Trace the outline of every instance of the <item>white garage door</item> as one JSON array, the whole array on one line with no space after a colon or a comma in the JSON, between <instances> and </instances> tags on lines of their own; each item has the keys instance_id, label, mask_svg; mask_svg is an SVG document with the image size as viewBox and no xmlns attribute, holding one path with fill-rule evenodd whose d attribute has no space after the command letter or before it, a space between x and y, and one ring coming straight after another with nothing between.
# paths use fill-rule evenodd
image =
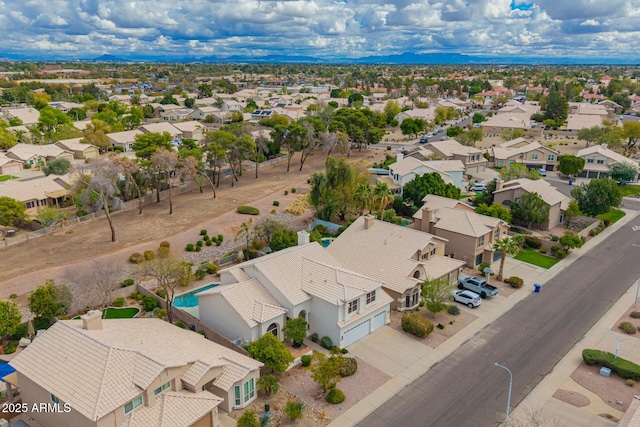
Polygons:
<instances>
[{"instance_id":1,"label":"white garage door","mask_svg":"<svg viewBox=\"0 0 640 427\"><path fill-rule=\"evenodd\" d=\"M373 320L374 330L375 330L385 325L385 311L374 316Z\"/></svg>"},{"instance_id":2,"label":"white garage door","mask_svg":"<svg viewBox=\"0 0 640 427\"><path fill-rule=\"evenodd\" d=\"M342 342L341 347L345 347L353 343L362 338L368 334L370 330L370 320L366 320L366 321L355 326L349 329L343 333L343 338Z\"/></svg>"}]
</instances>

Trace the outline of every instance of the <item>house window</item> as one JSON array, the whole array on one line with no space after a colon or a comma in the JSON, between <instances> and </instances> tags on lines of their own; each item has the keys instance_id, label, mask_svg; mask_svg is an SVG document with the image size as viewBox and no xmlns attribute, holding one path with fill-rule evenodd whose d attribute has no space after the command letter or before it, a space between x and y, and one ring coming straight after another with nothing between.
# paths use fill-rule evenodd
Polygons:
<instances>
[{"instance_id":1,"label":"house window","mask_svg":"<svg viewBox=\"0 0 640 427\"><path fill-rule=\"evenodd\" d=\"M357 300L350 301L348 307L348 313L352 313L357 311L358 309L358 300L356 299Z\"/></svg>"},{"instance_id":2,"label":"house window","mask_svg":"<svg viewBox=\"0 0 640 427\"><path fill-rule=\"evenodd\" d=\"M515 160L509 160L509 165L516 163L515 162Z\"/></svg>"},{"instance_id":3,"label":"house window","mask_svg":"<svg viewBox=\"0 0 640 427\"><path fill-rule=\"evenodd\" d=\"M376 301L376 291L373 291L366 294L366 304L370 304Z\"/></svg>"},{"instance_id":4,"label":"house window","mask_svg":"<svg viewBox=\"0 0 640 427\"><path fill-rule=\"evenodd\" d=\"M170 387L170 381L169 381L154 390L154 396L156 396L158 395Z\"/></svg>"},{"instance_id":5,"label":"house window","mask_svg":"<svg viewBox=\"0 0 640 427\"><path fill-rule=\"evenodd\" d=\"M496 229L494 233L494 239L498 239L499 238L500 230L498 229Z\"/></svg>"},{"instance_id":6,"label":"house window","mask_svg":"<svg viewBox=\"0 0 640 427\"><path fill-rule=\"evenodd\" d=\"M254 386L254 379L252 378L244 384L244 400L245 404L247 402L254 397L255 393Z\"/></svg>"},{"instance_id":7,"label":"house window","mask_svg":"<svg viewBox=\"0 0 640 427\"><path fill-rule=\"evenodd\" d=\"M275 336L278 337L278 325L275 323L271 323L273 324L270 324L267 330L267 333L271 333Z\"/></svg>"},{"instance_id":8,"label":"house window","mask_svg":"<svg viewBox=\"0 0 640 427\"><path fill-rule=\"evenodd\" d=\"M125 404L124 409L124 411L125 415L131 412L138 407L142 405L143 401L143 400L142 396L137 397L131 401Z\"/></svg>"},{"instance_id":9,"label":"house window","mask_svg":"<svg viewBox=\"0 0 640 427\"><path fill-rule=\"evenodd\" d=\"M34 163L33 159L32 158L30 161L29 159L29 162L32 166Z\"/></svg>"},{"instance_id":10,"label":"house window","mask_svg":"<svg viewBox=\"0 0 640 427\"><path fill-rule=\"evenodd\" d=\"M593 159L587 159L587 163L593 163Z\"/></svg>"},{"instance_id":11,"label":"house window","mask_svg":"<svg viewBox=\"0 0 640 427\"><path fill-rule=\"evenodd\" d=\"M478 245L476 246L480 247L484 245L484 236L480 236L479 238L478 236Z\"/></svg>"},{"instance_id":12,"label":"house window","mask_svg":"<svg viewBox=\"0 0 640 427\"><path fill-rule=\"evenodd\" d=\"M547 158L548 161L554 161L555 159L555 155L553 154L549 154Z\"/></svg>"},{"instance_id":13,"label":"house window","mask_svg":"<svg viewBox=\"0 0 640 427\"><path fill-rule=\"evenodd\" d=\"M28 201L30 202L26 202L26 204L25 204L27 209L34 208L35 206L35 202L33 201Z\"/></svg>"},{"instance_id":14,"label":"house window","mask_svg":"<svg viewBox=\"0 0 640 427\"><path fill-rule=\"evenodd\" d=\"M538 154L531 154L531 159L533 160L537 160L538 158Z\"/></svg>"},{"instance_id":15,"label":"house window","mask_svg":"<svg viewBox=\"0 0 640 427\"><path fill-rule=\"evenodd\" d=\"M418 289L414 289L412 296L412 306L414 306L418 304L419 302L419 293Z\"/></svg>"},{"instance_id":16,"label":"house window","mask_svg":"<svg viewBox=\"0 0 640 427\"><path fill-rule=\"evenodd\" d=\"M40 199L40 203L39 206L47 206L47 201L46 199L42 199L41 201Z\"/></svg>"},{"instance_id":17,"label":"house window","mask_svg":"<svg viewBox=\"0 0 640 427\"><path fill-rule=\"evenodd\" d=\"M604 162L604 160L597 160L597 164L603 164Z\"/></svg>"},{"instance_id":18,"label":"house window","mask_svg":"<svg viewBox=\"0 0 640 427\"><path fill-rule=\"evenodd\" d=\"M60 403L60 399L58 397L51 393L50 396L52 402L59 405Z\"/></svg>"},{"instance_id":19,"label":"house window","mask_svg":"<svg viewBox=\"0 0 640 427\"><path fill-rule=\"evenodd\" d=\"M430 255L432 256L436 254L436 250L435 248L430 251Z\"/></svg>"},{"instance_id":20,"label":"house window","mask_svg":"<svg viewBox=\"0 0 640 427\"><path fill-rule=\"evenodd\" d=\"M234 405L236 406L240 406L242 402L241 403L240 386L238 385L237 384L234 388Z\"/></svg>"}]
</instances>

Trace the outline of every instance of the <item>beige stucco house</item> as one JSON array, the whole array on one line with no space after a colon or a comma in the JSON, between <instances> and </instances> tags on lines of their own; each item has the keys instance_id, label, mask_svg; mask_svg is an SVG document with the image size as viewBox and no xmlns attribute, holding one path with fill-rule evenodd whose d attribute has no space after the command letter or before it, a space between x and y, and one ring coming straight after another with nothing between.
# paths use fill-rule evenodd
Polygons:
<instances>
[{"instance_id":1,"label":"beige stucco house","mask_svg":"<svg viewBox=\"0 0 640 427\"><path fill-rule=\"evenodd\" d=\"M422 150L428 150L445 160L458 160L462 162L465 168L465 174L473 175L473 174L484 171L488 162L483 156L482 150L474 147L462 145L453 139L447 139L443 141L434 141L428 144L427 148Z\"/></svg>"},{"instance_id":2,"label":"beige stucco house","mask_svg":"<svg viewBox=\"0 0 640 427\"><path fill-rule=\"evenodd\" d=\"M182 138L187 138L194 139L199 142L204 136L207 130L206 126L197 121L191 120L192 121L180 122L172 123L173 126L182 132Z\"/></svg>"},{"instance_id":3,"label":"beige stucco house","mask_svg":"<svg viewBox=\"0 0 640 427\"><path fill-rule=\"evenodd\" d=\"M626 157L608 148L606 144L595 145L578 151L577 156L585 159L585 165L582 173L577 176L588 178L601 178L608 177L610 171L609 167L614 164L619 163L623 163L630 164L638 170L638 161L634 159Z\"/></svg>"},{"instance_id":4,"label":"beige stucco house","mask_svg":"<svg viewBox=\"0 0 640 427\"><path fill-rule=\"evenodd\" d=\"M69 184L69 179L67 175L63 176L51 175L47 176L41 175L41 176L29 179L12 180L6 181L0 187L0 197L4 196L9 197L24 203L27 213L35 213L39 208L48 206L59 207L70 197Z\"/></svg>"},{"instance_id":5,"label":"beige stucco house","mask_svg":"<svg viewBox=\"0 0 640 427\"><path fill-rule=\"evenodd\" d=\"M385 182L394 193L401 194L404 186L418 176L428 173L437 173L442 177L443 181L454 185L462 190L464 186L464 177L465 165L459 160L420 160L414 157L404 157L400 152L397 156L397 161L389 166L389 183L377 177L381 182Z\"/></svg>"},{"instance_id":6,"label":"beige stucco house","mask_svg":"<svg viewBox=\"0 0 640 427\"><path fill-rule=\"evenodd\" d=\"M494 202L507 206L520 196L526 193L537 193L549 207L549 219L540 225L540 229L549 230L565 222L565 212L571 199L558 191L550 184L544 180L533 180L525 178L504 182L498 179L496 182L496 190L494 193Z\"/></svg>"},{"instance_id":7,"label":"beige stucco house","mask_svg":"<svg viewBox=\"0 0 640 427\"><path fill-rule=\"evenodd\" d=\"M517 138L506 142L496 147L489 147L490 163L493 167L500 168L515 163L520 163L531 169L536 169L541 168L552 172L556 167L560 153L537 142L531 141L524 138Z\"/></svg>"},{"instance_id":8,"label":"beige stucco house","mask_svg":"<svg viewBox=\"0 0 640 427\"><path fill-rule=\"evenodd\" d=\"M425 280L446 277L450 280L456 280L464 262L444 256L446 239L422 231L377 220L372 216L358 218L328 246L327 250L347 268L378 280L383 283L383 289L393 298L391 308L399 311L412 310L418 306L421 299L421 285Z\"/></svg>"},{"instance_id":9,"label":"beige stucco house","mask_svg":"<svg viewBox=\"0 0 640 427\"><path fill-rule=\"evenodd\" d=\"M62 158L72 161L74 157L73 152L64 149L54 144L42 145L27 144L23 143L19 143L5 152L7 157L20 161L24 164L28 164L35 168L49 161Z\"/></svg>"},{"instance_id":10,"label":"beige stucco house","mask_svg":"<svg viewBox=\"0 0 640 427\"><path fill-rule=\"evenodd\" d=\"M144 318L103 320L101 311L92 311L77 320L59 321L15 357L11 362L17 373L14 386L19 388L22 400L29 405L44 403L56 403L66 409L56 413L29 413L43 427L115 427L128 426L219 427L218 407L227 410L244 407L255 399L261 363L208 340L203 336L155 318Z\"/></svg>"},{"instance_id":11,"label":"beige stucco house","mask_svg":"<svg viewBox=\"0 0 640 427\"><path fill-rule=\"evenodd\" d=\"M491 264L501 256L493 250L493 243L497 240L507 236L508 224L500 219L475 213L472 207L456 200L434 195L428 195L423 199L424 205L413 216L416 229L447 239L445 250L445 255L464 261L468 266L473 267L481 263Z\"/></svg>"},{"instance_id":12,"label":"beige stucco house","mask_svg":"<svg viewBox=\"0 0 640 427\"><path fill-rule=\"evenodd\" d=\"M2 153L0 153L0 175L10 175L13 173L20 172L22 169L22 162L8 157Z\"/></svg>"},{"instance_id":13,"label":"beige stucco house","mask_svg":"<svg viewBox=\"0 0 640 427\"><path fill-rule=\"evenodd\" d=\"M64 150L69 151L73 153L75 159L89 159L94 158L99 156L99 148L91 144L80 143L81 138L72 138L74 139L60 140L54 144Z\"/></svg>"}]
</instances>

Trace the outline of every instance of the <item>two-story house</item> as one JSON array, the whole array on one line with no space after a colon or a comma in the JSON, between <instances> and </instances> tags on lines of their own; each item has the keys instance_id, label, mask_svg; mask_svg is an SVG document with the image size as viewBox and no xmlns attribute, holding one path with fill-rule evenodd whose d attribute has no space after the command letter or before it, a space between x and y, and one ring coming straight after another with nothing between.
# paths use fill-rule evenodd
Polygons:
<instances>
[{"instance_id":1,"label":"two-story house","mask_svg":"<svg viewBox=\"0 0 640 427\"><path fill-rule=\"evenodd\" d=\"M172 123L172 127L173 126L182 132L182 138L186 138L195 139L197 142L203 139L207 129L204 125L197 121L193 121L180 122Z\"/></svg>"},{"instance_id":2,"label":"two-story house","mask_svg":"<svg viewBox=\"0 0 640 427\"><path fill-rule=\"evenodd\" d=\"M414 157L404 157L400 152L397 156L398 160L389 166L389 176L393 182L392 190L397 190L397 193L402 194L402 188L416 177L428 173L438 173L442 178L446 182L454 185L462 190L464 186L464 174L465 168L463 163L459 160L420 160Z\"/></svg>"},{"instance_id":3,"label":"two-story house","mask_svg":"<svg viewBox=\"0 0 640 427\"><path fill-rule=\"evenodd\" d=\"M475 213L473 207L454 199L433 195L428 195L423 199L424 205L413 215L416 229L447 239L445 255L464 261L469 267L474 267L481 263L486 263L490 264L499 259L501 255L493 250L493 243L497 240L507 236L508 224L500 219Z\"/></svg>"},{"instance_id":4,"label":"two-story house","mask_svg":"<svg viewBox=\"0 0 640 427\"><path fill-rule=\"evenodd\" d=\"M540 168L549 171L553 171L556 167L560 153L539 143L528 140L524 138L518 138L505 142L499 146L489 148L490 162L494 167L499 168L510 165L514 163L520 163L531 169L536 169Z\"/></svg>"},{"instance_id":5,"label":"two-story house","mask_svg":"<svg viewBox=\"0 0 640 427\"><path fill-rule=\"evenodd\" d=\"M264 364L210 341L200 335L155 318L144 318L103 320L101 311L91 311L77 320L59 321L10 361L16 372L22 401L30 406L44 403L60 405L57 412L30 412L30 416L44 427L113 427L130 426L215 427L220 425L218 418L218 407L227 411L245 407L255 399L260 367Z\"/></svg>"},{"instance_id":6,"label":"two-story house","mask_svg":"<svg viewBox=\"0 0 640 427\"><path fill-rule=\"evenodd\" d=\"M438 156L445 160L458 160L462 162L465 168L465 174L471 175L484 171L486 167L487 161L483 156L482 150L474 147L462 145L453 139L447 139L443 141L434 141L429 143L428 149Z\"/></svg>"},{"instance_id":7,"label":"two-story house","mask_svg":"<svg viewBox=\"0 0 640 427\"><path fill-rule=\"evenodd\" d=\"M578 151L577 156L585 159L585 165L580 177L591 178L601 178L608 177L610 171L609 167L614 164L619 163L628 164L634 166L638 171L638 161L634 159L628 158L608 148L606 144L595 145Z\"/></svg>"}]
</instances>

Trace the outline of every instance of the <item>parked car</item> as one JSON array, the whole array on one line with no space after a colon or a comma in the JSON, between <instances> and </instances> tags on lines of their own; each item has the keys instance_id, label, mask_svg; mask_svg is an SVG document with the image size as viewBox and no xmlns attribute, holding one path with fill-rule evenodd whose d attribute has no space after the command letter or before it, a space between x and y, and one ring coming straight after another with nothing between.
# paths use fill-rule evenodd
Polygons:
<instances>
[{"instance_id":1,"label":"parked car","mask_svg":"<svg viewBox=\"0 0 640 427\"><path fill-rule=\"evenodd\" d=\"M464 276L460 276L458 279L458 288L468 290L478 294L483 300L487 297L495 297L498 293L498 288L486 282L486 280L480 277L470 276L472 277Z\"/></svg>"},{"instance_id":2,"label":"parked car","mask_svg":"<svg viewBox=\"0 0 640 427\"><path fill-rule=\"evenodd\" d=\"M546 177L547 175L547 170L543 168L541 168L537 169L538 172L541 176Z\"/></svg>"},{"instance_id":3,"label":"parked car","mask_svg":"<svg viewBox=\"0 0 640 427\"><path fill-rule=\"evenodd\" d=\"M423 135L419 140L420 143L425 143L429 142L429 137L427 135Z\"/></svg>"},{"instance_id":4,"label":"parked car","mask_svg":"<svg viewBox=\"0 0 640 427\"><path fill-rule=\"evenodd\" d=\"M445 136L441 136L440 139L440 141L443 141L447 139L447 137Z\"/></svg>"},{"instance_id":5,"label":"parked car","mask_svg":"<svg viewBox=\"0 0 640 427\"><path fill-rule=\"evenodd\" d=\"M473 185L470 190L473 191L482 191L486 190L487 186L486 184L482 183L477 183Z\"/></svg>"},{"instance_id":6,"label":"parked car","mask_svg":"<svg viewBox=\"0 0 640 427\"><path fill-rule=\"evenodd\" d=\"M453 297L454 301L464 304L471 308L478 307L482 301L479 295L471 291L467 290L455 290L450 293Z\"/></svg>"},{"instance_id":7,"label":"parked car","mask_svg":"<svg viewBox=\"0 0 640 427\"><path fill-rule=\"evenodd\" d=\"M478 123L476 123L472 126L475 128L481 128L481 125Z\"/></svg>"}]
</instances>

